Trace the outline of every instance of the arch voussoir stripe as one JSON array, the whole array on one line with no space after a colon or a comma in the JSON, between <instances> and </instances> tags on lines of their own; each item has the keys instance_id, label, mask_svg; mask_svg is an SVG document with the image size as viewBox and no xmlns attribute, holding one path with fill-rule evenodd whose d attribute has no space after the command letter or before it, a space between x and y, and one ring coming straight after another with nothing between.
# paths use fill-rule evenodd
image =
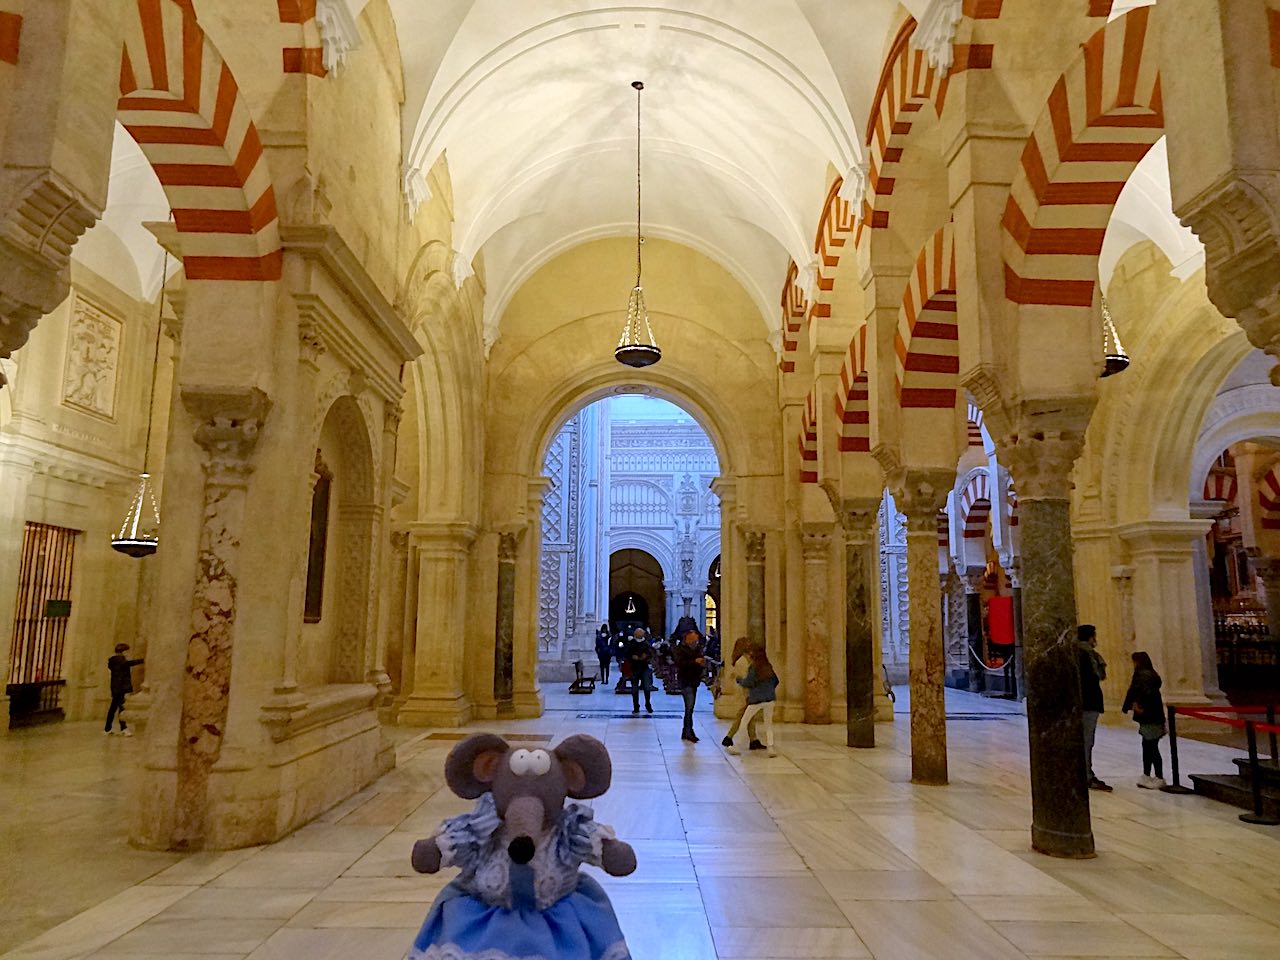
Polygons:
<instances>
[{"instance_id":1,"label":"arch voussoir stripe","mask_svg":"<svg viewBox=\"0 0 1280 960\"><path fill-rule=\"evenodd\" d=\"M189 4L174 0L134 0L135 17L126 24L120 79L119 113L122 124L143 150L167 195L182 242L184 269L188 279L275 280L281 276L283 257L279 241L278 212L260 138L241 97L234 76L204 35Z\"/></svg>"}]
</instances>

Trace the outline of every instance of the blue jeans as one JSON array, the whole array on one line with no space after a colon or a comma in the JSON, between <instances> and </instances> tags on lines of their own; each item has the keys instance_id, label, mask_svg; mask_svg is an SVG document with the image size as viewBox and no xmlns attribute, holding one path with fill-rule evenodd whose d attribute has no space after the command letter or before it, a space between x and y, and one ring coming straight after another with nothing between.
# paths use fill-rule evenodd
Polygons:
<instances>
[{"instance_id":1,"label":"blue jeans","mask_svg":"<svg viewBox=\"0 0 1280 960\"><path fill-rule=\"evenodd\" d=\"M693 735L693 713L696 701L697 691L697 686L686 686L681 688L681 692L684 703L684 723L682 735Z\"/></svg>"},{"instance_id":2,"label":"blue jeans","mask_svg":"<svg viewBox=\"0 0 1280 960\"><path fill-rule=\"evenodd\" d=\"M1084 745L1087 770L1089 781L1096 779L1092 765L1092 756L1096 734L1096 730L1101 712L1085 710L1082 714L1084 734Z\"/></svg>"}]
</instances>

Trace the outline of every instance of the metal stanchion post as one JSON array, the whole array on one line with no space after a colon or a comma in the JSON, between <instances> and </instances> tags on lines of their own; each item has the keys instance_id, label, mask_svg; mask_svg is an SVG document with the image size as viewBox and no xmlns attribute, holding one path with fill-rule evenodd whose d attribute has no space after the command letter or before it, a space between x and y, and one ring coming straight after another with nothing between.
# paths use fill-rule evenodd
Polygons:
<instances>
[{"instance_id":1,"label":"metal stanchion post","mask_svg":"<svg viewBox=\"0 0 1280 960\"><path fill-rule=\"evenodd\" d=\"M1265 814L1263 804L1261 777L1261 773L1258 766L1257 745L1255 723L1247 720L1245 724L1248 744L1251 788L1254 811L1238 815L1241 821L1253 824L1266 825L1280 825L1280 818Z\"/></svg>"},{"instance_id":2,"label":"metal stanchion post","mask_svg":"<svg viewBox=\"0 0 1280 960\"><path fill-rule=\"evenodd\" d=\"M1277 735L1273 728L1272 730L1268 731L1269 735L1270 757L1272 764L1276 764L1278 756L1277 751ZM1269 726L1274 728L1276 724L1276 704L1269 704L1266 708L1266 722Z\"/></svg>"},{"instance_id":3,"label":"metal stanchion post","mask_svg":"<svg viewBox=\"0 0 1280 960\"><path fill-rule=\"evenodd\" d=\"M1180 774L1176 726L1176 708L1173 704L1167 707L1168 721L1168 729L1170 740L1170 751L1172 783L1160 788L1163 792L1180 795L1191 794L1195 792L1180 783Z\"/></svg>"}]
</instances>

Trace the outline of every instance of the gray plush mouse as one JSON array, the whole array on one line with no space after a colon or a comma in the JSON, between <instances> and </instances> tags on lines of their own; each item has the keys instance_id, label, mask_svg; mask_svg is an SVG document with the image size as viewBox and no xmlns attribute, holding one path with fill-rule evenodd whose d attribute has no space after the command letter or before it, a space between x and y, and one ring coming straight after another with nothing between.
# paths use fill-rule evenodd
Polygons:
<instances>
[{"instance_id":1,"label":"gray plush mouse","mask_svg":"<svg viewBox=\"0 0 1280 960\"><path fill-rule=\"evenodd\" d=\"M474 811L445 821L433 836L415 842L410 862L419 873L434 873L444 866L458 866L462 872L436 899L409 958L490 956L484 951L500 949L519 957L614 959L629 956L609 900L598 883L578 870L583 862L598 866L615 877L633 873L637 861L632 846L616 838L611 829L594 821L590 807L565 800L589 799L605 793L611 781L611 761L603 743L587 735L570 736L553 750L514 748L495 734L477 734L455 745L445 763L446 782L459 797L478 800Z\"/></svg>"}]
</instances>

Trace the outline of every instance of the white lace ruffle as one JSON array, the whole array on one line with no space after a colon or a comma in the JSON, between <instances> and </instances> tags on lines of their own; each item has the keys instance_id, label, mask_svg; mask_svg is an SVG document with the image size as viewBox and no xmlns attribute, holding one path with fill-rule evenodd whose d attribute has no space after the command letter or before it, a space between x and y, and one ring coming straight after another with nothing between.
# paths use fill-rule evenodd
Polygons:
<instances>
[{"instance_id":1,"label":"white lace ruffle","mask_svg":"<svg viewBox=\"0 0 1280 960\"><path fill-rule=\"evenodd\" d=\"M535 956L516 956L495 948L487 949L481 952L467 952L454 943L443 945L432 945L425 950L411 949L406 955L405 960L558 960L558 958L546 958ZM598 960L631 960L631 956L624 941L620 940L608 947Z\"/></svg>"}]
</instances>

